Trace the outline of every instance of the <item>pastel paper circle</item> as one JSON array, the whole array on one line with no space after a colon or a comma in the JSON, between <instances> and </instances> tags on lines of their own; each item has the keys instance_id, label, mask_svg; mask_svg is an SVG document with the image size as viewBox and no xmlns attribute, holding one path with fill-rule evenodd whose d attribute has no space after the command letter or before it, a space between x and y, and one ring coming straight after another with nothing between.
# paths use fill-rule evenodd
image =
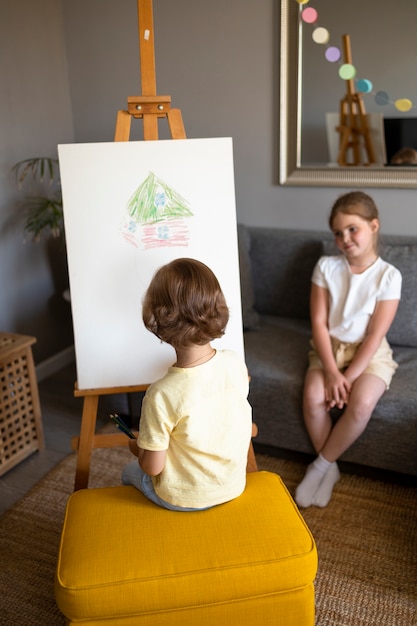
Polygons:
<instances>
[{"instance_id":1,"label":"pastel paper circle","mask_svg":"<svg viewBox=\"0 0 417 626\"><path fill-rule=\"evenodd\" d=\"M386 92L382 91L378 91L375 96L375 103L381 106L385 106L389 104L389 96Z\"/></svg>"},{"instance_id":2,"label":"pastel paper circle","mask_svg":"<svg viewBox=\"0 0 417 626\"><path fill-rule=\"evenodd\" d=\"M340 49L336 47L332 46L331 46L326 49L325 54L325 58L330 62L336 62L340 59L341 55Z\"/></svg>"},{"instance_id":3,"label":"pastel paper circle","mask_svg":"<svg viewBox=\"0 0 417 626\"><path fill-rule=\"evenodd\" d=\"M318 44L327 44L330 38L328 30L322 27L318 27L313 30L312 37L313 41ZM346 63L339 66L339 77L344 80L351 80L355 78L356 74L356 69L352 64ZM314 24L318 18L318 11L312 7L308 7L301 10L301 17L304 22L308 24ZM373 86L372 82L367 79L359 79L355 81L357 91L361 93L367 94L372 92ZM341 57L341 53L340 49L334 46L329 46L325 52L325 59L333 63L339 61ZM396 109L401 112L409 112L413 107L413 102L407 98L399 98L394 103ZM388 93L384 91L378 91L374 97L376 105L385 106L391 103ZM307 5L310 0L295 0L300 6Z\"/></svg>"},{"instance_id":4,"label":"pastel paper circle","mask_svg":"<svg viewBox=\"0 0 417 626\"><path fill-rule=\"evenodd\" d=\"M312 38L315 43L320 44L326 44L329 40L329 33L327 29L322 27L318 27L313 31Z\"/></svg>"},{"instance_id":5,"label":"pastel paper circle","mask_svg":"<svg viewBox=\"0 0 417 626\"><path fill-rule=\"evenodd\" d=\"M360 79L356 81L356 86L358 91L364 93L370 93L373 87L372 82L366 79Z\"/></svg>"},{"instance_id":6,"label":"pastel paper circle","mask_svg":"<svg viewBox=\"0 0 417 626\"><path fill-rule=\"evenodd\" d=\"M306 23L312 24L313 23L317 21L318 14L316 10L312 7L307 7L309 8L304 9L301 14L302 20Z\"/></svg>"},{"instance_id":7,"label":"pastel paper circle","mask_svg":"<svg viewBox=\"0 0 417 626\"><path fill-rule=\"evenodd\" d=\"M344 80L349 80L354 78L356 74L356 68L351 64L343 64L339 69L339 76Z\"/></svg>"},{"instance_id":8,"label":"pastel paper circle","mask_svg":"<svg viewBox=\"0 0 417 626\"><path fill-rule=\"evenodd\" d=\"M411 100L407 99L399 99L395 101L395 106L398 110L402 112L406 112L410 110L412 108L412 104Z\"/></svg>"}]
</instances>

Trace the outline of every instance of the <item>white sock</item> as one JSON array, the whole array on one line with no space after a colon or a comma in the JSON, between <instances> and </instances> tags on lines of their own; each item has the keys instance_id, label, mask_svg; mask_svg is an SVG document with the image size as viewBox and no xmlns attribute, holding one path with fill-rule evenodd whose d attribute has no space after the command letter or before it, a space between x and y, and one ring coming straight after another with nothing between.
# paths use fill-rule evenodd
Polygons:
<instances>
[{"instance_id":1,"label":"white sock","mask_svg":"<svg viewBox=\"0 0 417 626\"><path fill-rule=\"evenodd\" d=\"M312 504L319 507L326 507L330 501L334 487L340 478L340 472L338 466L336 462L333 462L330 466L324 476L317 490L313 500Z\"/></svg>"},{"instance_id":2,"label":"white sock","mask_svg":"<svg viewBox=\"0 0 417 626\"><path fill-rule=\"evenodd\" d=\"M305 508L313 504L313 499L326 472L333 463L327 461L320 453L313 463L308 466L306 473L303 479L296 489L295 494L295 500L298 505Z\"/></svg>"}]
</instances>

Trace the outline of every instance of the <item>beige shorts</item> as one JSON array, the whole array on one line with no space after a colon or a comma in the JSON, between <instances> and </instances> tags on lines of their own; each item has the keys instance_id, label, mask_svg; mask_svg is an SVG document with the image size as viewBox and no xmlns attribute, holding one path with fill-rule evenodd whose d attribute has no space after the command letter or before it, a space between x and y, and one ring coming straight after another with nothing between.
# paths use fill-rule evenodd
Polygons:
<instances>
[{"instance_id":1,"label":"beige shorts","mask_svg":"<svg viewBox=\"0 0 417 626\"><path fill-rule=\"evenodd\" d=\"M380 345L363 373L372 374L382 379L385 383L388 390L393 376L398 366L398 364L393 360L392 351L385 336ZM337 366L340 371L344 371L350 364L358 348L362 344L358 343L345 343L333 338L331 338L332 346ZM308 369L323 369L323 365L312 341L309 342L312 348L309 354L309 365Z\"/></svg>"}]
</instances>

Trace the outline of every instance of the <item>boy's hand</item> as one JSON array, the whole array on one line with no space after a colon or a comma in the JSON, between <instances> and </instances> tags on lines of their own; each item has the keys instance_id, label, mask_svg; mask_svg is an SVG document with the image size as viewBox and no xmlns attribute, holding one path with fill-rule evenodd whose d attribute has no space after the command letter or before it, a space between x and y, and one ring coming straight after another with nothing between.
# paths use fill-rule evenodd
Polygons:
<instances>
[{"instance_id":1,"label":"boy's hand","mask_svg":"<svg viewBox=\"0 0 417 626\"><path fill-rule=\"evenodd\" d=\"M137 457L139 456L139 448L137 444L137 441L132 439L129 439L129 447L131 452Z\"/></svg>"}]
</instances>

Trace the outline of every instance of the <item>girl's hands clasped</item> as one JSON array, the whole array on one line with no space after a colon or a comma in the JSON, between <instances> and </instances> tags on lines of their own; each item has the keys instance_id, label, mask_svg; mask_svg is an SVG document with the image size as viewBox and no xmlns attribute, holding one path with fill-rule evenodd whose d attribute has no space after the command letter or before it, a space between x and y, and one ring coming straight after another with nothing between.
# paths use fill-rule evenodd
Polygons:
<instances>
[{"instance_id":1,"label":"girl's hands clasped","mask_svg":"<svg viewBox=\"0 0 417 626\"><path fill-rule=\"evenodd\" d=\"M351 389L351 384L343 374L338 369L333 372L325 372L325 396L326 410L328 411L335 407L342 409L348 402Z\"/></svg>"}]
</instances>

